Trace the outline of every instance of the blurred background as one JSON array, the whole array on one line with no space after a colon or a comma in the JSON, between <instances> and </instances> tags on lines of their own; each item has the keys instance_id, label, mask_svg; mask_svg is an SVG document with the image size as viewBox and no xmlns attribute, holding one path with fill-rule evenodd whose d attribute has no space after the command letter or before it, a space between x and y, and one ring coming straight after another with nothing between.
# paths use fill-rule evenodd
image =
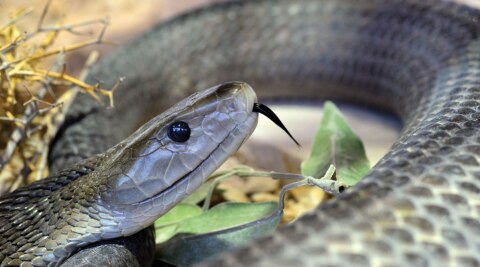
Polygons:
<instances>
[{"instance_id":1,"label":"blurred background","mask_svg":"<svg viewBox=\"0 0 480 267\"><path fill-rule=\"evenodd\" d=\"M109 24L104 39L120 45L140 35L159 22L167 20L193 9L223 0L193 0L187 1L153 0L136 1L130 0L108 0L104 1L84 0L64 1L52 0L44 25L50 25L58 23L66 24L90 21L95 19L108 18ZM296 106L298 107L287 107L276 110L297 139L302 143L303 149L299 150L287 137L267 120L262 120L252 139L264 143L274 144L283 150L290 151L290 154L296 157L306 157L309 152L308 145L317 127L310 127L306 130L305 125L317 125L322 116L317 107ZM367 144L370 158L375 161L384 154L397 135L399 125L387 119L364 112L360 113L347 107L346 112L356 131ZM34 30L38 23L47 0L0 0L0 17L7 17L9 13L22 8L30 7L34 10L27 16L17 22L18 26L27 32ZM99 45L84 48L67 54L67 73L76 74L80 71L87 57L92 50L98 50L104 56L115 49L116 45ZM96 38L103 25L97 25L78 28L79 34L74 34L67 32L62 32L56 40L55 47L81 42L89 38ZM372 136L371 131L384 134ZM49 60L55 60L54 56ZM301 117L301 121L295 119Z\"/></svg>"},{"instance_id":2,"label":"blurred background","mask_svg":"<svg viewBox=\"0 0 480 267\"><path fill-rule=\"evenodd\" d=\"M194 0L184 1L162 0L144 0L140 1L130 0L105 0L101 1L89 0L74 0L68 1L52 0L46 21L45 19L46 24L65 23L71 23L87 21L94 19L107 18L110 22L106 35L106 39L121 44L127 42L144 32L159 22L167 20L190 10L216 2L228 1L230 0ZM35 28L38 23L39 18L47 0L0 0L0 18L6 18L11 12L20 8L30 7L34 8L32 14L19 21L17 24L26 30ZM68 62L69 68L74 69L78 69L82 64L91 49L101 50L103 55L115 48L111 46L98 46L93 48L87 49L70 54ZM85 39L85 35L63 34L58 40L58 44L70 44ZM480 0L455 0L455 1L475 6L480 8ZM86 33L95 31L94 27L85 28ZM100 27L96 29L98 31Z\"/></svg>"}]
</instances>

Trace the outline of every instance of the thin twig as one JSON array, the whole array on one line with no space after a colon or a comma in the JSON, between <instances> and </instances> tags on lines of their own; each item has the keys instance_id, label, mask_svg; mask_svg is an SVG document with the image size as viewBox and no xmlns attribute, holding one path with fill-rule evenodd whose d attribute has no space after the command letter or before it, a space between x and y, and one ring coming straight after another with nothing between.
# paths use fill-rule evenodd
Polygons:
<instances>
[{"instance_id":1,"label":"thin twig","mask_svg":"<svg viewBox=\"0 0 480 267\"><path fill-rule=\"evenodd\" d=\"M91 39L93 40L89 40L71 45L70 45L60 48L55 49L36 56L34 56L24 59L28 61L33 61L51 56L57 54L62 50L65 52L70 52L84 48L90 46L100 44L116 45L116 43L107 41L103 41L98 39Z\"/></svg>"},{"instance_id":2,"label":"thin twig","mask_svg":"<svg viewBox=\"0 0 480 267\"><path fill-rule=\"evenodd\" d=\"M96 19L73 24L65 24L58 26L52 26L42 27L37 30L37 32L44 32L63 31L67 31L77 35L85 35L85 33L80 33L82 32L75 31L76 28L88 26L96 24L105 24L105 19L101 18L103 19ZM92 32L88 33L92 35Z\"/></svg>"},{"instance_id":3,"label":"thin twig","mask_svg":"<svg viewBox=\"0 0 480 267\"><path fill-rule=\"evenodd\" d=\"M2 31L6 28L10 26L15 24L16 22L29 14L33 11L33 8L26 8L22 10L15 16L15 17L7 21L2 25L0 27L0 31Z\"/></svg>"},{"instance_id":4,"label":"thin twig","mask_svg":"<svg viewBox=\"0 0 480 267\"><path fill-rule=\"evenodd\" d=\"M11 126L10 139L6 141L5 148L0 157L0 175L9 161L14 157L23 161L23 169L13 171L19 180L15 182L16 186L23 181L22 177L32 176L31 171L37 172L37 178L41 178L45 172L47 165L48 146L65 117L65 113L70 105L73 97L79 90L83 90L99 101L104 100L103 96L107 98L111 106L113 106L113 94L123 79L119 79L110 91L104 89L97 85L89 85L84 81L91 66L99 55L93 52L82 71L81 78L77 79L67 74L63 56L65 52L74 51L89 46L99 44L114 44L103 39L109 23L108 18L85 21L71 24L48 26L44 25L52 0L47 0L35 30L27 34L20 34L16 28L12 28L12 34L6 36L4 40L5 44L0 45L0 82L3 87L0 91L0 96L4 98L5 102L2 106L3 111L0 121L15 123L17 126ZM78 28L99 24L103 25L97 37L89 40L59 48L50 48L60 32L69 32L73 34L84 34ZM38 82L42 85L39 90L33 93L26 86L25 88L30 97L24 104L23 113L12 115L16 102L16 90L25 82L31 83ZM39 34L47 34L42 44L29 52L31 54L21 58L17 57L16 49L24 45L26 41ZM58 60L56 66L51 70L39 69L36 61L57 54ZM58 100L52 89L56 85L69 86L74 89L66 91ZM13 27L16 21L30 12L32 10L24 10L0 27ZM47 94L52 96L53 102L44 101ZM30 136L35 139L30 143L25 141ZM51 110L58 107L58 111Z\"/></svg>"},{"instance_id":5,"label":"thin twig","mask_svg":"<svg viewBox=\"0 0 480 267\"><path fill-rule=\"evenodd\" d=\"M283 201L285 193L290 190L302 186L316 186L329 193L336 196L342 193L349 186L339 181L332 180L335 173L335 169L334 165L330 165L324 176L319 178L290 173L271 172L255 171L254 169L247 166L239 166L233 169L214 173L213 175L209 177L209 180L214 179L214 181L207 194L203 209L204 211L208 209L213 192L217 185L222 181L232 176L247 177L268 177L274 179L280 179L297 180L295 182L285 185L280 192L280 209L283 210Z\"/></svg>"},{"instance_id":6,"label":"thin twig","mask_svg":"<svg viewBox=\"0 0 480 267\"><path fill-rule=\"evenodd\" d=\"M13 131L9 140L7 144L4 152L0 159L0 173L5 166L11 159L17 147L20 143L27 135L27 130L29 128L35 117L39 115L38 105L36 101L31 101L26 107L21 120L24 122L22 127L18 127ZM38 99L42 99L45 95L47 90L40 89L37 92L35 97ZM57 66L54 66L54 70L59 68L58 63ZM48 83L50 79L43 79ZM32 96L34 95L27 90Z\"/></svg>"},{"instance_id":7,"label":"thin twig","mask_svg":"<svg viewBox=\"0 0 480 267\"><path fill-rule=\"evenodd\" d=\"M286 185L282 187L282 188L279 195L279 208L278 206L279 211L283 212L284 207L285 195L287 192L293 189L304 186L308 185L308 182L305 180L300 180L302 181L297 181Z\"/></svg>"},{"instance_id":8,"label":"thin twig","mask_svg":"<svg viewBox=\"0 0 480 267\"><path fill-rule=\"evenodd\" d=\"M75 97L79 90L78 86L73 88L65 93L60 97L59 101L62 105L62 110L56 113L50 115L46 118L48 122L49 127L47 127L47 130L43 137L43 147L41 150L41 158L43 159L40 163L37 172L37 176L34 180L40 180L42 177L44 172L47 167L47 156L49 152L49 145L50 141L54 138L59 128L63 123L66 117L66 113L69 109ZM95 51L90 53L81 72L79 76L79 80L85 80L92 67L99 57L99 54Z\"/></svg>"},{"instance_id":9,"label":"thin twig","mask_svg":"<svg viewBox=\"0 0 480 267\"><path fill-rule=\"evenodd\" d=\"M47 0L47 2L44 7L41 14L39 21L37 25L37 30L38 32L41 28L48 12L49 6L50 8L51 0Z\"/></svg>"},{"instance_id":10,"label":"thin twig","mask_svg":"<svg viewBox=\"0 0 480 267\"><path fill-rule=\"evenodd\" d=\"M18 123L22 125L26 124L24 123L26 122L20 119L16 118L12 117L14 118L0 116L0 121L13 122Z\"/></svg>"}]
</instances>

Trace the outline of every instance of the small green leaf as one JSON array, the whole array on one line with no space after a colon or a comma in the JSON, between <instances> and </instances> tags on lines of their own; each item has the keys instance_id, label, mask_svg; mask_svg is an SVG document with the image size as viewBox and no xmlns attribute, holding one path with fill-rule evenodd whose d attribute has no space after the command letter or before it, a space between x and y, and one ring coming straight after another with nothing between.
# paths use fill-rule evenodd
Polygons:
<instances>
[{"instance_id":1,"label":"small green leaf","mask_svg":"<svg viewBox=\"0 0 480 267\"><path fill-rule=\"evenodd\" d=\"M177 266L191 266L213 255L227 250L245 243L255 238L261 237L273 232L279 223L282 216L282 211L278 210L278 204L275 202L268 202L264 203L223 203L216 206L199 216L188 219L180 224L177 229L178 233L194 233L197 235L177 235L172 239L156 246L160 254L156 257Z\"/></svg>"},{"instance_id":2,"label":"small green leaf","mask_svg":"<svg viewBox=\"0 0 480 267\"><path fill-rule=\"evenodd\" d=\"M193 217L182 223L177 231L184 233L201 234L224 229L250 222L260 219L270 214L278 208L277 202L253 203L241 203L225 202L227 203L222 203L216 206L199 216Z\"/></svg>"},{"instance_id":3,"label":"small green leaf","mask_svg":"<svg viewBox=\"0 0 480 267\"><path fill-rule=\"evenodd\" d=\"M173 237L177 234L178 224L170 224L172 225L167 225L160 228L156 228L155 231L155 242L156 244L164 242L171 239Z\"/></svg>"},{"instance_id":4,"label":"small green leaf","mask_svg":"<svg viewBox=\"0 0 480 267\"><path fill-rule=\"evenodd\" d=\"M341 113L332 102L327 101L324 106L324 114L319 128L316 133L311 152L310 158L303 162L301 167L303 175L317 177L322 177L331 163L336 167L336 176L338 181L348 185L353 185L359 181L368 171L370 167L364 148L363 144L356 134L352 130Z\"/></svg>"},{"instance_id":5,"label":"small green leaf","mask_svg":"<svg viewBox=\"0 0 480 267\"><path fill-rule=\"evenodd\" d=\"M165 241L169 239L175 235L178 231L179 223L189 218L197 216L202 214L202 209L195 205L190 204L180 203L173 208L157 220L156 220L154 224L156 232L156 243L160 243Z\"/></svg>"},{"instance_id":6,"label":"small green leaf","mask_svg":"<svg viewBox=\"0 0 480 267\"><path fill-rule=\"evenodd\" d=\"M159 228L168 225L176 223L183 221L188 218L197 216L201 214L202 214L202 210L199 206L190 204L182 203L180 203L173 208L157 220L155 222L155 228Z\"/></svg>"}]
</instances>

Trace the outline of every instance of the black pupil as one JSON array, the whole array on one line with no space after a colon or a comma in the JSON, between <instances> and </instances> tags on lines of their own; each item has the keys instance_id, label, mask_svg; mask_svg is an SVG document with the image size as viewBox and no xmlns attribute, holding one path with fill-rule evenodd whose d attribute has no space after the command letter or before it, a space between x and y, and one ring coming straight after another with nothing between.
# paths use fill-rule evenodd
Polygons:
<instances>
[{"instance_id":1,"label":"black pupil","mask_svg":"<svg viewBox=\"0 0 480 267\"><path fill-rule=\"evenodd\" d=\"M169 127L168 132L168 137L172 140L176 142L185 142L189 139L191 132L191 131L187 123L182 121L172 123Z\"/></svg>"}]
</instances>

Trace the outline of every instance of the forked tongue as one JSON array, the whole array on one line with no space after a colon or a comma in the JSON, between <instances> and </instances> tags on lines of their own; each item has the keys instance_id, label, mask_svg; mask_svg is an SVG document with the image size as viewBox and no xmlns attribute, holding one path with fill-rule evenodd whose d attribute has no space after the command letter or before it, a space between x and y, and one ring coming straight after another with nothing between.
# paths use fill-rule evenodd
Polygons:
<instances>
[{"instance_id":1,"label":"forked tongue","mask_svg":"<svg viewBox=\"0 0 480 267\"><path fill-rule=\"evenodd\" d=\"M296 140L290 133L278 117L270 108L263 104L259 103L254 103L253 110L253 112L256 112L264 115L268 118L287 133L290 138L295 142L298 147L301 147L299 143Z\"/></svg>"}]
</instances>

